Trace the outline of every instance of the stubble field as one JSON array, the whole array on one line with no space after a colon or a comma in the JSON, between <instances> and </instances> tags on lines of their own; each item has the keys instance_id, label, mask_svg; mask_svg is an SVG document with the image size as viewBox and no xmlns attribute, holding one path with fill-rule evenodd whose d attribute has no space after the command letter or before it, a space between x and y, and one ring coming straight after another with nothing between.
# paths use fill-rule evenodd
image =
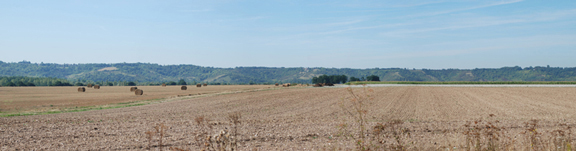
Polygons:
<instances>
[{"instance_id":1,"label":"stubble field","mask_svg":"<svg viewBox=\"0 0 576 151\"><path fill-rule=\"evenodd\" d=\"M373 100L358 98L353 100L354 96L363 97L362 88L355 88L353 96L345 88L287 88L202 97L192 97L156 104L114 109L44 115L8 117L0 118L0 149L5 150L41 150L161 150L178 149L197 150L203 148L216 149L220 146L237 146L239 150L354 150L366 147L375 150L468 150L496 148L500 150L548 150L557 148L563 150L573 149L575 136L573 132L576 120L576 88L485 88L463 87L379 87L367 92ZM354 104L363 99L365 130L360 132L360 123L355 120ZM162 136L153 128L162 123L166 128ZM238 123L234 124L234 115L241 115ZM205 136L215 136L207 140ZM216 135L225 132L221 137ZM233 134L236 126L237 134Z\"/></svg>"},{"instance_id":2,"label":"stubble field","mask_svg":"<svg viewBox=\"0 0 576 151\"><path fill-rule=\"evenodd\" d=\"M86 92L78 92L76 87L0 87L0 112L7 113L30 112L58 111L71 108L104 105L123 103L135 102L147 100L171 98L186 95L201 95L232 92L253 90L260 89L266 89L275 86L265 85L211 85L199 88L189 85L187 90L180 90L180 86L169 86L165 87L157 86L136 86L145 93L139 97L129 90L131 86L101 86L100 89L86 88Z\"/></svg>"}]
</instances>

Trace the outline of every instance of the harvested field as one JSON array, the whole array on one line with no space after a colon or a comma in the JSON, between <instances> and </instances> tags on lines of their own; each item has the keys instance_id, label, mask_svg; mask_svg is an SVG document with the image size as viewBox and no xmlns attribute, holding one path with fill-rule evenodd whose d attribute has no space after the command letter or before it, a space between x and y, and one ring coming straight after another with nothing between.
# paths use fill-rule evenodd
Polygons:
<instances>
[{"instance_id":1,"label":"harvested field","mask_svg":"<svg viewBox=\"0 0 576 151\"><path fill-rule=\"evenodd\" d=\"M217 85L200 89L194 89L186 91L180 90L180 86L169 86L165 87L153 86L138 86L138 88L144 90L145 94L141 96L135 96L134 92L130 92L130 86L106 86L96 90L92 89L86 89L84 93L78 93L78 87L0 87L0 112L5 113L58 110L64 108L90 106L130 102L155 99L161 99L180 95L197 94L207 94L224 92L266 88L270 86L264 85Z\"/></svg>"},{"instance_id":2,"label":"harvested field","mask_svg":"<svg viewBox=\"0 0 576 151\"><path fill-rule=\"evenodd\" d=\"M228 118L232 112L241 114L237 137L239 150L355 150L354 136L358 139L357 122L343 111L342 106L348 109L352 108L345 98L351 95L343 88L288 88L282 89L211 96L171 101L157 104L115 109L45 115L0 118L0 143L3 150L7 149L88 150L146 150L148 145L146 131L154 131L154 126L163 123L167 128L162 140L164 148L175 147L194 150L200 149L195 137L203 127L203 131L212 136L223 130L233 131L233 127ZM373 89L374 100L365 102L366 116L366 140L371 141L377 150L390 150L395 147L410 150L467 150L467 142L475 142L476 138L470 128L480 124L478 139L481 145L486 145L483 135L490 130L497 133L496 147L514 150L528 150L532 146L534 150L547 150L554 147L551 140L560 137L552 137L553 130L563 129L567 133L568 126L576 127L576 88L484 88L462 87L378 87ZM212 129L197 124L196 119L201 116L208 119ZM559 144L565 146L576 145L573 131L572 137ZM152 150L159 150L157 133L150 144ZM529 124L524 124L533 119L540 120L532 130ZM535 136L540 143L531 145L530 136ZM375 133L376 128L383 128L380 136ZM471 120L480 123L465 127ZM496 125L491 128L482 128L486 125ZM146 94L154 93L144 88ZM175 86L173 92L181 92ZM382 123L383 127L378 127L378 123ZM359 87L354 93L359 94ZM125 95L133 96L132 92ZM127 88L118 91L124 92Z\"/></svg>"}]
</instances>

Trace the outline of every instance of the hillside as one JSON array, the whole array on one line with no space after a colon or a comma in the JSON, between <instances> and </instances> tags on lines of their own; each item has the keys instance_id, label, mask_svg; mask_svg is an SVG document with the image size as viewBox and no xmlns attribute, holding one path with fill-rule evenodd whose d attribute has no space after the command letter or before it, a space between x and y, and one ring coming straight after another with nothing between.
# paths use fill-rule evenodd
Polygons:
<instances>
[{"instance_id":1,"label":"hillside","mask_svg":"<svg viewBox=\"0 0 576 151\"><path fill-rule=\"evenodd\" d=\"M271 67L247 67L225 68L204 67L193 65L162 65L146 63L126 63L104 64L64 64L42 63L32 63L24 61L16 63L9 63L0 61L0 76L16 76L61 78L73 81L125 81L158 82L177 81L182 78L188 82L233 83L233 84L244 83L267 83L286 82L309 83L312 77L324 74L331 75L346 75L349 77L364 77L370 75L378 75L382 81L576 81L576 68L544 67L507 67L492 69L447 69L435 70L421 69L415 70L411 69L393 68L354 69L346 68L311 68L301 67L297 68Z\"/></svg>"}]
</instances>

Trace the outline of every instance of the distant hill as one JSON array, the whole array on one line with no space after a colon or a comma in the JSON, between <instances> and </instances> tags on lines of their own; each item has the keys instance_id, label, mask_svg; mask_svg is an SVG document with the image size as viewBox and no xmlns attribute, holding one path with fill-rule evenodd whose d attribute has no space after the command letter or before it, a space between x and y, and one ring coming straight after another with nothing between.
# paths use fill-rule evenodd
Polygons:
<instances>
[{"instance_id":1,"label":"distant hill","mask_svg":"<svg viewBox=\"0 0 576 151\"><path fill-rule=\"evenodd\" d=\"M204 67L193 65L162 65L146 63L125 63L103 64L72 64L32 63L24 61L16 63L8 63L0 61L0 76L16 76L39 77L46 77L67 79L71 81L124 81L157 82L177 81L183 79L188 82L192 82L229 83L233 84L244 83L279 83L283 82L302 83L310 83L312 77L324 74L331 75L346 75L349 77L363 77L371 75L378 75L382 81L576 81L576 68L544 67L506 67L491 69L449 69L433 70L421 69L417 70L398 68L353 69L347 68L311 68L301 67L297 68L271 67L247 67L225 68Z\"/></svg>"}]
</instances>

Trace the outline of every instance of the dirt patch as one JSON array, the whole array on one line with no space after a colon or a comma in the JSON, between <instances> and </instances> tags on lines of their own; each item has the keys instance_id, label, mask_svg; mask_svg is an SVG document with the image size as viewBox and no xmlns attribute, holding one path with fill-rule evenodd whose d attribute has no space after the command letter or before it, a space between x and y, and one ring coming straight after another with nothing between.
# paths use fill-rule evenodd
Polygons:
<instances>
[{"instance_id":1,"label":"dirt patch","mask_svg":"<svg viewBox=\"0 0 576 151\"><path fill-rule=\"evenodd\" d=\"M114 67L106 67L98 70L99 71L111 71L118 70L118 68Z\"/></svg>"}]
</instances>

